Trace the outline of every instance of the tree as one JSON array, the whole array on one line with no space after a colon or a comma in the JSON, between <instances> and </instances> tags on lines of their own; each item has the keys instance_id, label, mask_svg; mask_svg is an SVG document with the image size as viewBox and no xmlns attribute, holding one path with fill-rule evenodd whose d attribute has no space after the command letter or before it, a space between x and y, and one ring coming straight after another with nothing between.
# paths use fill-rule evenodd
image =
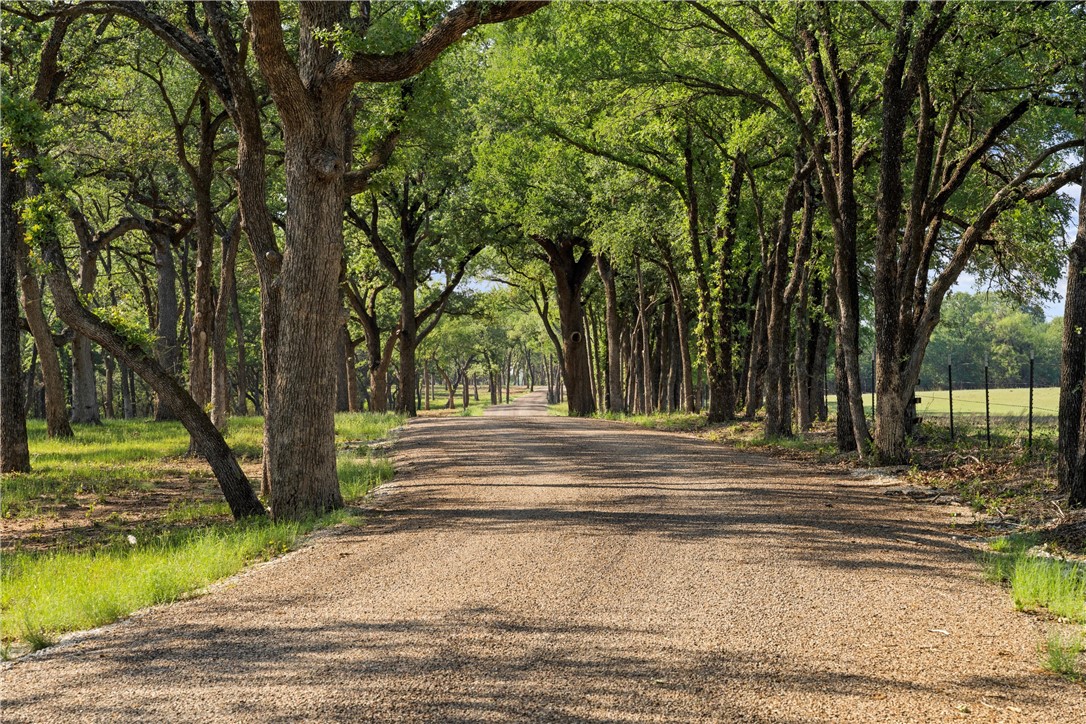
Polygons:
<instances>
[{"instance_id":1,"label":"tree","mask_svg":"<svg viewBox=\"0 0 1086 724\"><path fill-rule=\"evenodd\" d=\"M1086 382L1086 165L1079 180L1080 190L1077 234L1068 255L1068 282L1066 291L1063 336L1063 351L1061 368L1058 452L1058 468L1060 489L1069 496L1069 506L1079 508L1086 507L1086 401L1084 389ZM1086 104L1086 61L1082 66L1082 89L1081 102ZM1086 145L1081 153L1086 158Z\"/></svg>"},{"instance_id":2,"label":"tree","mask_svg":"<svg viewBox=\"0 0 1086 724\"><path fill-rule=\"evenodd\" d=\"M14 207L16 178L13 157L5 148L0 168L3 181L3 195L0 240L0 339L0 397L3 401L3 410L0 414L0 472L25 472L31 470L26 429L22 379L21 347L16 262L16 250L21 228Z\"/></svg>"}]
</instances>

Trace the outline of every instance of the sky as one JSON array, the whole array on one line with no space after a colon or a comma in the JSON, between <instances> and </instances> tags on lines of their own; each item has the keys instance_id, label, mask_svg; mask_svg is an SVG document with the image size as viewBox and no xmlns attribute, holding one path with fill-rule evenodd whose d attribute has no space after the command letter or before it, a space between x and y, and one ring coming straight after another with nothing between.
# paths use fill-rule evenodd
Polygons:
<instances>
[{"instance_id":1,"label":"sky","mask_svg":"<svg viewBox=\"0 0 1086 724\"><path fill-rule=\"evenodd\" d=\"M1049 301L1043 306L1046 320L1050 320L1056 317L1062 317L1064 312L1064 299L1066 291L1067 280L1066 269L1056 288L1057 298ZM986 286L978 286L975 276L963 272L954 288L955 291L974 292L982 292L987 290ZM1077 213L1073 213L1066 230L1066 239L1068 245L1073 241L1076 233L1078 220ZM1081 189L1078 185L1070 185L1061 192L1075 200L1074 208L1077 212Z\"/></svg>"}]
</instances>

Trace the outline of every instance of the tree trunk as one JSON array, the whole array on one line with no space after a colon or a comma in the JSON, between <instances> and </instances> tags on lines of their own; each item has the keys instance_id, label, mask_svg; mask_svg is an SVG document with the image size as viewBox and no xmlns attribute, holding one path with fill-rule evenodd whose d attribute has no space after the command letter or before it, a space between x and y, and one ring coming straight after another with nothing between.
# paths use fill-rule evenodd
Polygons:
<instances>
[{"instance_id":1,"label":"tree trunk","mask_svg":"<svg viewBox=\"0 0 1086 724\"><path fill-rule=\"evenodd\" d=\"M42 256L49 268L48 278L57 312L65 322L80 334L99 343L147 381L152 387L158 397L175 410L211 467L235 518L264 515L265 511L221 434L184 388L155 359L148 355L136 344L125 341L111 326L103 322L81 305L68 277L62 250L57 240L43 239Z\"/></svg>"},{"instance_id":2,"label":"tree trunk","mask_svg":"<svg viewBox=\"0 0 1086 724\"><path fill-rule=\"evenodd\" d=\"M763 389L762 383L766 365L765 361L767 341L768 318L767 307L767 289L768 283L764 272L756 296L754 318L754 325L751 332L750 350L747 377L745 417L752 419L761 405Z\"/></svg>"},{"instance_id":3,"label":"tree trunk","mask_svg":"<svg viewBox=\"0 0 1086 724\"><path fill-rule=\"evenodd\" d=\"M103 363L105 368L104 383L104 392L103 411L106 418L111 419L115 418L114 395L114 377L115 361L112 355L108 354L103 354Z\"/></svg>"},{"instance_id":4,"label":"tree trunk","mask_svg":"<svg viewBox=\"0 0 1086 724\"><path fill-rule=\"evenodd\" d=\"M769 281L769 314L767 338L768 345L766 381L766 408L765 437L792 437L791 384L789 359L787 354L792 307L805 270L811 243L813 219L813 196L809 187L804 194L804 210L801 232L795 244L795 252L790 275L786 274L788 270L788 255L795 209L801 187L806 185L805 175L802 170L802 159L797 156L793 178L785 195L778 230L778 237L773 256L773 266Z\"/></svg>"},{"instance_id":5,"label":"tree trunk","mask_svg":"<svg viewBox=\"0 0 1086 724\"><path fill-rule=\"evenodd\" d=\"M805 269L802 273L799 291L796 301L797 311L795 317L795 336L793 354L793 364L795 385L794 392L797 428L802 435L809 430L812 421L810 397L812 391L811 382L810 336L811 326L809 322L809 283L810 271Z\"/></svg>"},{"instance_id":6,"label":"tree trunk","mask_svg":"<svg viewBox=\"0 0 1086 724\"><path fill-rule=\"evenodd\" d=\"M620 342L621 330L614 270L607 255L601 253L597 258L597 269L603 284L605 303L605 316L607 360L607 391L605 399L606 408L609 412L622 414L626 410L622 384L621 341Z\"/></svg>"},{"instance_id":7,"label":"tree trunk","mask_svg":"<svg viewBox=\"0 0 1086 724\"><path fill-rule=\"evenodd\" d=\"M348 387L346 362L349 336L346 325L346 315L341 312L343 320L338 333L335 345L335 353L338 363L335 370L336 378L336 403L335 408L336 412L348 412L350 405Z\"/></svg>"},{"instance_id":8,"label":"tree trunk","mask_svg":"<svg viewBox=\"0 0 1086 724\"><path fill-rule=\"evenodd\" d=\"M71 355L71 423L100 424L93 354L90 340L77 332L73 337ZM79 270L79 291L86 296L92 295L97 277L97 261L99 250L92 244L84 244L81 238Z\"/></svg>"},{"instance_id":9,"label":"tree trunk","mask_svg":"<svg viewBox=\"0 0 1086 724\"><path fill-rule=\"evenodd\" d=\"M29 248L22 236L21 224L11 228L16 236L17 252L16 262L21 280L23 308L39 355L45 392L45 414L48 438L69 438L74 435L68 419L63 377L57 348L52 333L45 316L42 301L42 290L29 264ZM48 229L45 233L55 233L54 229ZM5 188L5 195L12 189Z\"/></svg>"},{"instance_id":10,"label":"tree trunk","mask_svg":"<svg viewBox=\"0 0 1086 724\"><path fill-rule=\"evenodd\" d=\"M130 368L122 361L119 365L120 371L122 398L122 412L123 418L127 420L135 418L136 414L133 383L131 379L132 375Z\"/></svg>"},{"instance_id":11,"label":"tree trunk","mask_svg":"<svg viewBox=\"0 0 1086 724\"><path fill-rule=\"evenodd\" d=\"M337 343L341 323L339 283L343 243L342 214L344 193L342 173L350 126L343 98L336 104L325 103L320 123L308 127L285 123L284 134L286 154L288 206L285 249L280 276L280 314L278 348L270 426L271 509L275 519L299 519L343 506L336 469L334 412L336 391ZM405 380L401 392L413 403L413 384ZM402 361L406 372L413 364L413 359Z\"/></svg>"},{"instance_id":12,"label":"tree trunk","mask_svg":"<svg viewBox=\"0 0 1086 724\"><path fill-rule=\"evenodd\" d=\"M196 264L189 346L189 388L195 402L205 408L213 400L213 389L214 384L210 358L217 317L215 300L213 296L212 281L213 251L211 193L209 177L206 188L201 182L194 185L196 220L195 228L196 242Z\"/></svg>"},{"instance_id":13,"label":"tree trunk","mask_svg":"<svg viewBox=\"0 0 1086 724\"><path fill-rule=\"evenodd\" d=\"M357 367L358 363L356 351L357 347L357 339L353 345L345 328L346 353L345 364L347 380L348 410L352 412L362 412L362 398Z\"/></svg>"},{"instance_id":14,"label":"tree trunk","mask_svg":"<svg viewBox=\"0 0 1086 724\"><path fill-rule=\"evenodd\" d=\"M588 341L584 326L584 312L581 300L581 292L583 284L594 263L594 258L586 240L571 236L562 236L555 240L539 237L534 238L546 253L549 265L556 282L556 293L560 322L566 394L570 416L588 416L594 413L596 408L592 391ZM582 250L578 258L577 253L578 246Z\"/></svg>"},{"instance_id":15,"label":"tree trunk","mask_svg":"<svg viewBox=\"0 0 1086 724\"><path fill-rule=\"evenodd\" d=\"M1069 252L1068 279L1065 302L1062 359L1061 368L1058 443L1058 466L1060 490L1069 496L1069 506L1079 508L1086 507L1086 393L1083 388L1086 383L1086 168L1080 186L1077 234ZM1086 63L1083 67L1083 93L1086 98Z\"/></svg>"},{"instance_id":16,"label":"tree trunk","mask_svg":"<svg viewBox=\"0 0 1086 724\"><path fill-rule=\"evenodd\" d=\"M177 378L180 371L180 352L178 338L179 311L176 282L176 274L170 237L162 233L152 232L153 251L157 273L157 324L155 346L155 355L157 360L168 373ZM155 421L176 419L176 414L161 400L156 397Z\"/></svg>"},{"instance_id":17,"label":"tree trunk","mask_svg":"<svg viewBox=\"0 0 1086 724\"><path fill-rule=\"evenodd\" d=\"M2 218L0 222L0 309L0 398L3 402L0 411L0 473L30 472L30 460L27 438L21 356L21 339L19 317L17 257L17 247L21 240L22 231L15 208L17 196L16 186L18 182L14 168L14 160L5 147L2 160Z\"/></svg>"},{"instance_id":18,"label":"tree trunk","mask_svg":"<svg viewBox=\"0 0 1086 724\"><path fill-rule=\"evenodd\" d=\"M230 300L234 322L235 344L237 352L237 359L235 375L235 383L237 387L237 399L235 411L238 415L244 416L248 414L248 383L246 350L243 319L241 318L236 281L231 286L231 295Z\"/></svg>"},{"instance_id":19,"label":"tree trunk","mask_svg":"<svg viewBox=\"0 0 1086 724\"><path fill-rule=\"evenodd\" d=\"M236 216L234 221L222 236L221 245L220 276L218 295L214 305L214 320L211 326L212 333L211 342L211 385L212 421L219 430L225 431L229 415L229 394L227 374L228 364L226 353L227 331L231 307L236 295L236 257L240 240L240 218ZM243 364L243 341L239 340L239 366ZM239 385L243 385L244 369L239 369L238 375ZM238 414L245 414L243 409Z\"/></svg>"}]
</instances>

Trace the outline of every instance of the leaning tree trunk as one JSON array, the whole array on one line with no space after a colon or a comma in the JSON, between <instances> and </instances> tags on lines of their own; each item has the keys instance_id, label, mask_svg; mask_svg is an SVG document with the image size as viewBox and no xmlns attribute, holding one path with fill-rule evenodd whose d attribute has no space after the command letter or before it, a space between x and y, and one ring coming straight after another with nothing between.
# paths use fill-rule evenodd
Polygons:
<instances>
[{"instance_id":1,"label":"leaning tree trunk","mask_svg":"<svg viewBox=\"0 0 1086 724\"><path fill-rule=\"evenodd\" d=\"M48 438L69 438L74 436L68 418L64 382L57 347L45 316L42 301L42 290L29 262L29 248L22 236L21 226L12 226L13 231L17 236L16 242L17 254L16 261L20 278L24 311L39 354L45 393L45 414ZM47 229L45 233L54 233L55 229ZM10 189L5 188L5 196Z\"/></svg>"},{"instance_id":2,"label":"leaning tree trunk","mask_svg":"<svg viewBox=\"0 0 1086 724\"><path fill-rule=\"evenodd\" d=\"M27 438L23 390L16 254L16 246L20 242L21 230L14 207L16 179L12 158L5 149L2 161L2 217L0 221L0 313L0 400L0 472L26 472L31 470Z\"/></svg>"},{"instance_id":3,"label":"leaning tree trunk","mask_svg":"<svg viewBox=\"0 0 1086 724\"><path fill-rule=\"evenodd\" d=\"M55 306L60 317L78 333L100 344L146 381L160 399L170 405L197 444L200 452L208 461L235 518L265 515L264 509L224 439L209 418L171 374L137 344L126 340L111 326L82 306L67 274L64 257L58 239L43 238L42 255L48 267L47 275Z\"/></svg>"}]
</instances>

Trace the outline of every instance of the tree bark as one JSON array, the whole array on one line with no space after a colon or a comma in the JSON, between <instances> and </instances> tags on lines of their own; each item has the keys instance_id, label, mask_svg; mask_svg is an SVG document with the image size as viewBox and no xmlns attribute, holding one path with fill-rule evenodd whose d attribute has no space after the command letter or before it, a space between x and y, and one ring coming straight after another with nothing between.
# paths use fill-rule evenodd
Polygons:
<instances>
[{"instance_id":1,"label":"tree bark","mask_svg":"<svg viewBox=\"0 0 1086 724\"><path fill-rule=\"evenodd\" d=\"M240 226L240 217L236 215L229 228L224 230L221 242L220 276L218 293L214 305L214 318L211 324L211 385L212 421L219 430L226 431L229 413L228 363L226 349L228 326L231 307L236 295L236 258L239 246ZM242 351L238 355L243 359L243 341L239 340L238 344ZM239 369L239 380L243 379L244 371ZM199 400L194 394L194 399L199 405Z\"/></svg>"},{"instance_id":2,"label":"tree bark","mask_svg":"<svg viewBox=\"0 0 1086 724\"><path fill-rule=\"evenodd\" d=\"M99 414L95 371L91 341L85 336L77 332L73 337L71 356L71 423L100 424L101 419ZM97 275L97 259L99 251L96 245L84 243L80 238L79 288L82 294L89 296L93 291Z\"/></svg>"},{"instance_id":3,"label":"tree bark","mask_svg":"<svg viewBox=\"0 0 1086 724\"><path fill-rule=\"evenodd\" d=\"M583 323L584 315L581 298L582 286L595 261L587 240L566 234L555 239L537 236L533 238L544 251L556 283L556 295L560 321L566 392L569 416L588 416L594 414L596 407L592 392L588 342Z\"/></svg>"},{"instance_id":4,"label":"tree bark","mask_svg":"<svg viewBox=\"0 0 1086 724\"><path fill-rule=\"evenodd\" d=\"M15 202L19 195L16 189L17 179L12 156L5 147L0 168L2 175L2 218L0 222L0 398L3 402L0 412L0 473L30 472L30 460L27 437L21 354L22 354L19 315L17 258L17 246L21 241L22 231L15 208Z\"/></svg>"},{"instance_id":5,"label":"tree bark","mask_svg":"<svg viewBox=\"0 0 1086 724\"><path fill-rule=\"evenodd\" d=\"M178 334L179 311L176 281L176 271L173 258L172 239L160 231L151 231L155 263L157 270L157 322L155 348L156 358L165 370L177 378L180 371L180 352ZM155 421L176 419L176 414L160 399L156 398Z\"/></svg>"},{"instance_id":6,"label":"tree bark","mask_svg":"<svg viewBox=\"0 0 1086 724\"><path fill-rule=\"evenodd\" d=\"M16 237L16 262L20 279L23 307L39 356L45 393L45 414L48 438L71 438L74 434L69 423L63 377L57 348L52 332L46 319L42 302L42 290L29 262L29 247L24 239L21 224L11 227ZM5 191L5 204L14 203L24 195L18 187L22 185L17 179ZM55 233L55 228L48 228L43 233ZM13 190L19 197L6 197Z\"/></svg>"},{"instance_id":7,"label":"tree bark","mask_svg":"<svg viewBox=\"0 0 1086 724\"><path fill-rule=\"evenodd\" d=\"M607 391L605 399L606 408L609 412L621 414L625 411L625 403L622 386L621 367L621 330L614 270L607 255L602 253L597 256L597 270L603 283L605 302L605 318L607 361Z\"/></svg>"},{"instance_id":8,"label":"tree bark","mask_svg":"<svg viewBox=\"0 0 1086 724\"><path fill-rule=\"evenodd\" d=\"M1077 234L1069 252L1068 275L1065 304L1060 386L1060 399L1058 439L1058 467L1060 490L1069 496L1069 506L1079 508L1086 507L1086 407L1086 286L1086 167L1084 167L1080 187ZM1086 63L1084 63L1082 97L1086 99ZM1086 155L1086 147L1081 152Z\"/></svg>"},{"instance_id":9,"label":"tree bark","mask_svg":"<svg viewBox=\"0 0 1086 724\"><path fill-rule=\"evenodd\" d=\"M234 322L235 342L237 357L235 376L235 382L237 389L237 399L235 411L238 415L244 416L248 414L248 376L244 326L240 311L236 281L236 277L231 289L230 305Z\"/></svg>"}]
</instances>

